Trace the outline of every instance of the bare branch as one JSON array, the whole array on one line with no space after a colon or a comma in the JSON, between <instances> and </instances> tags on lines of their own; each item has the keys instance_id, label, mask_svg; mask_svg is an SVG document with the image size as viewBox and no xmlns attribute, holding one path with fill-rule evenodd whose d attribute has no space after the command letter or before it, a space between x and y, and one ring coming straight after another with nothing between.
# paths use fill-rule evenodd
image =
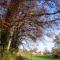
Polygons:
<instances>
[{"instance_id":1,"label":"bare branch","mask_svg":"<svg viewBox=\"0 0 60 60\"><path fill-rule=\"evenodd\" d=\"M51 13L47 13L41 14L42 13L31 15L34 16L40 16L49 15L53 15L59 13L60 13L60 11L56 11L58 12Z\"/></svg>"}]
</instances>

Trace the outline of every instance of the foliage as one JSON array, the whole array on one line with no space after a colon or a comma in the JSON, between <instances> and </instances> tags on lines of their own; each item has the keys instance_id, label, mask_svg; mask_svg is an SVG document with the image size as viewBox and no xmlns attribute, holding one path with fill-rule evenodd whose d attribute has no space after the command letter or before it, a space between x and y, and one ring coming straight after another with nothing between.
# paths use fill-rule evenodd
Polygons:
<instances>
[{"instance_id":1,"label":"foliage","mask_svg":"<svg viewBox=\"0 0 60 60\"><path fill-rule=\"evenodd\" d=\"M7 48L8 42L9 40L8 39L10 32L7 30L1 29L0 34L1 34L0 41L1 41L0 46L0 51L3 51ZM3 52L1 52L1 53L2 53Z\"/></svg>"},{"instance_id":2,"label":"foliage","mask_svg":"<svg viewBox=\"0 0 60 60\"><path fill-rule=\"evenodd\" d=\"M47 34L45 33L44 29L50 30L48 29L52 29L50 28L54 29L54 27L58 25L57 21L59 21L60 19L60 18L55 18L55 17L59 17L59 16L58 12L59 14L60 12L58 9L57 10L58 6L57 7L57 9L55 3L53 2L55 1L46 0L42 0L41 3L37 4L37 1L35 0L36 1L33 0L34 3L31 2L31 0L27 1L28 0L21 0L23 1L19 0L13 0L8 4L7 9L7 14L4 15L6 15L5 19L1 20L0 21L0 27L9 31L10 33L10 37L6 40L10 40L8 42L8 46L10 50L10 47L17 49L16 48L18 49L19 42L21 45L22 43L23 45L22 40L25 40L23 39L24 37L27 38L28 37L35 42L36 42L37 38L41 38L38 40L42 40L42 37ZM53 15L54 17L52 17ZM49 36L49 33L48 34Z\"/></svg>"},{"instance_id":3,"label":"foliage","mask_svg":"<svg viewBox=\"0 0 60 60\"><path fill-rule=\"evenodd\" d=\"M53 49L52 50L53 55L56 57L60 56L60 32L57 36L56 34L54 41L55 45Z\"/></svg>"},{"instance_id":4,"label":"foliage","mask_svg":"<svg viewBox=\"0 0 60 60\"><path fill-rule=\"evenodd\" d=\"M8 32L10 31L4 30L2 29L0 33L1 35L1 43L3 44L5 44L9 41L7 39L10 33Z\"/></svg>"},{"instance_id":5,"label":"foliage","mask_svg":"<svg viewBox=\"0 0 60 60\"><path fill-rule=\"evenodd\" d=\"M4 51L2 56L0 56L0 60L16 60L16 53L14 51L13 53L10 51L5 51L7 50Z\"/></svg>"}]
</instances>

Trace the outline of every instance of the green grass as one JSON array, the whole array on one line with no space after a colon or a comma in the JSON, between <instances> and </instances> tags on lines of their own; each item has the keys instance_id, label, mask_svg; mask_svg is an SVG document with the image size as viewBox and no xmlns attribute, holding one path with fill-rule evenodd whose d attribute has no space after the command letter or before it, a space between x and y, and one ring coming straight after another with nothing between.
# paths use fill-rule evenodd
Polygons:
<instances>
[{"instance_id":1,"label":"green grass","mask_svg":"<svg viewBox=\"0 0 60 60\"><path fill-rule=\"evenodd\" d=\"M60 58L55 58L52 56L32 56L32 60L60 60ZM24 54L26 55L22 55L25 57L31 59L31 55L29 54Z\"/></svg>"},{"instance_id":2,"label":"green grass","mask_svg":"<svg viewBox=\"0 0 60 60\"><path fill-rule=\"evenodd\" d=\"M31 59L32 57L32 60L60 60L60 58L55 58L52 56L34 56L30 54L26 53L21 55L23 56L23 57ZM12 53L8 51L9 52L4 52L4 54L3 58L1 57L0 56L0 60L16 60L17 55L16 57L15 53Z\"/></svg>"},{"instance_id":3,"label":"green grass","mask_svg":"<svg viewBox=\"0 0 60 60\"><path fill-rule=\"evenodd\" d=\"M60 60L60 58L49 57L39 56L34 56L33 55L32 60Z\"/></svg>"}]
</instances>

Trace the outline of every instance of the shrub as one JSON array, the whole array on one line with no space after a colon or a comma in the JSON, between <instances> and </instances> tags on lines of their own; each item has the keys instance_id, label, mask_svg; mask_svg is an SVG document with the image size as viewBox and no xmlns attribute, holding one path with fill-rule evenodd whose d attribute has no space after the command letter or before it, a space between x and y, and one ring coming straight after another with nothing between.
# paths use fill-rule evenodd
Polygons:
<instances>
[{"instance_id":1,"label":"shrub","mask_svg":"<svg viewBox=\"0 0 60 60\"><path fill-rule=\"evenodd\" d=\"M11 51L4 51L2 56L0 56L0 60L16 60L16 54L14 53L9 52Z\"/></svg>"}]
</instances>

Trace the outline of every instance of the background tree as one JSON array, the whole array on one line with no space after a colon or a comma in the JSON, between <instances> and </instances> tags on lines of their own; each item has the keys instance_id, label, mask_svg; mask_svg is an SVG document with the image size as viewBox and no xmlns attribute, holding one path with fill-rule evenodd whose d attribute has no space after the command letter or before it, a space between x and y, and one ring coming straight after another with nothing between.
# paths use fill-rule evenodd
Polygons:
<instances>
[{"instance_id":1,"label":"background tree","mask_svg":"<svg viewBox=\"0 0 60 60\"><path fill-rule=\"evenodd\" d=\"M57 57L60 56L60 34L58 34L57 36L56 34L54 41L55 45L53 49L53 56L54 54L56 58Z\"/></svg>"}]
</instances>

